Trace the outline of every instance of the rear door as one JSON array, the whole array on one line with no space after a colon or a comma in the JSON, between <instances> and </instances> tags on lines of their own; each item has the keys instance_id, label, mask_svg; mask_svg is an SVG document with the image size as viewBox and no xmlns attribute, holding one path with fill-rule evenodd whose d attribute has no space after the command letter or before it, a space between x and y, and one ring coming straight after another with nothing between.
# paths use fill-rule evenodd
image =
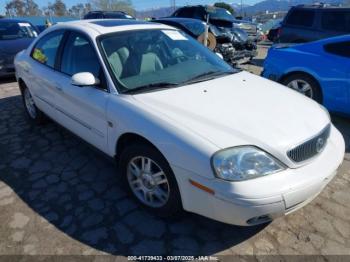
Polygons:
<instances>
[{"instance_id":1,"label":"rear door","mask_svg":"<svg viewBox=\"0 0 350 262\"><path fill-rule=\"evenodd\" d=\"M57 107L57 116L58 122L102 151L106 152L107 144L107 132L106 107L109 96L110 95L104 81L104 73L97 55L96 51L93 46L88 37L81 33L72 31L67 38L66 42L60 54L59 71L60 76L59 91L56 95ZM88 72L92 73L95 77L100 79L102 85L96 86L77 87L71 84L71 78L75 73Z\"/></svg>"},{"instance_id":2,"label":"rear door","mask_svg":"<svg viewBox=\"0 0 350 262\"><path fill-rule=\"evenodd\" d=\"M342 112L350 114L350 39L346 41L346 40L333 43L324 44L325 58L328 59L323 62L327 65L327 73L328 77L324 80L328 95L325 99L325 103L328 103L328 107L333 109L335 111Z\"/></svg>"},{"instance_id":3,"label":"rear door","mask_svg":"<svg viewBox=\"0 0 350 262\"><path fill-rule=\"evenodd\" d=\"M36 44L31 52L32 61L31 62L31 66L26 69L29 72L26 74L29 78L26 83L27 84L37 106L48 115L53 118L56 116L55 111L56 102L55 95L58 81L57 77L57 73L55 70L55 65L57 53L65 33L63 30L57 30L50 33L41 38Z\"/></svg>"}]
</instances>

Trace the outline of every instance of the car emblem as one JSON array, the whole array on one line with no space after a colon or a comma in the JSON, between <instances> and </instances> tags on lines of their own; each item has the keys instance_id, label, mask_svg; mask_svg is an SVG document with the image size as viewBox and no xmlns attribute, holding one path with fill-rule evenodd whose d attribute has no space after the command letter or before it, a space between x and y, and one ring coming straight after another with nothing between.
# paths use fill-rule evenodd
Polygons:
<instances>
[{"instance_id":1,"label":"car emblem","mask_svg":"<svg viewBox=\"0 0 350 262\"><path fill-rule=\"evenodd\" d=\"M322 138L318 138L316 144L316 149L317 153L321 152L322 148L323 149L325 142L326 141Z\"/></svg>"}]
</instances>

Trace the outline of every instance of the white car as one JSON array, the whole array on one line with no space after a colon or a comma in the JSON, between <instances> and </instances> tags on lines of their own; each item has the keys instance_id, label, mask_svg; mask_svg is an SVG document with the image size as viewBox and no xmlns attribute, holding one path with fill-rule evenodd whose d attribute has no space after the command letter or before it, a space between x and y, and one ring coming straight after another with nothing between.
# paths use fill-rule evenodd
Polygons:
<instances>
[{"instance_id":1,"label":"white car","mask_svg":"<svg viewBox=\"0 0 350 262\"><path fill-rule=\"evenodd\" d=\"M28 116L35 122L41 122L45 114L92 145L118 161L121 179L139 201L159 214L170 215L183 209L226 223L248 226L264 223L298 209L314 199L334 176L343 159L345 148L343 137L331 123L328 112L320 105L294 91L282 87L278 84L246 72L233 69L215 54L182 32L165 25L128 20L83 20L56 25L47 30L26 50L18 54L15 60L16 74Z\"/></svg>"}]
</instances>

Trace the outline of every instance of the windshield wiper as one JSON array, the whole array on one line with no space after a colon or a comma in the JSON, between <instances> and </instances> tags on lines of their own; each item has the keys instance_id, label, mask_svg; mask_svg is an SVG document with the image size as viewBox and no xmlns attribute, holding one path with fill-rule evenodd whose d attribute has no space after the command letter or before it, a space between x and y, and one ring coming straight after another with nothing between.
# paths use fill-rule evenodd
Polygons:
<instances>
[{"instance_id":1,"label":"windshield wiper","mask_svg":"<svg viewBox=\"0 0 350 262\"><path fill-rule=\"evenodd\" d=\"M198 75L194 77L189 79L190 80L185 81L186 84L189 84L196 83L213 79L218 76L229 75L227 74L232 74L235 72L233 71L228 72L216 71L209 71Z\"/></svg>"},{"instance_id":2,"label":"windshield wiper","mask_svg":"<svg viewBox=\"0 0 350 262\"><path fill-rule=\"evenodd\" d=\"M126 90L122 93L127 94L133 94L143 92L152 91L156 90L161 89L173 88L178 86L181 85L177 83L165 82L161 82L157 83L153 83L141 86L136 87L136 88Z\"/></svg>"}]
</instances>

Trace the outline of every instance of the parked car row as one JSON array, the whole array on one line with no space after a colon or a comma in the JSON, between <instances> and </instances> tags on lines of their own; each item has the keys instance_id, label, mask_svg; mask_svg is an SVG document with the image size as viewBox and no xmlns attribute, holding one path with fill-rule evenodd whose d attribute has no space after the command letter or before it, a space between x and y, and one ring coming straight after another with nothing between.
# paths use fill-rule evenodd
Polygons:
<instances>
[{"instance_id":1,"label":"parked car row","mask_svg":"<svg viewBox=\"0 0 350 262\"><path fill-rule=\"evenodd\" d=\"M42 123L46 115L117 161L119 170L119 180L141 204L158 214L171 215L184 209L226 223L248 226L266 223L277 217L294 212L314 199L333 178L344 157L345 145L341 135L331 122L327 110L307 97L264 78L231 67L215 54L193 38L179 30L163 24L130 20L84 20L58 24L46 30L25 50L20 52L15 59L16 74L27 115L33 122Z\"/></svg>"}]
</instances>

